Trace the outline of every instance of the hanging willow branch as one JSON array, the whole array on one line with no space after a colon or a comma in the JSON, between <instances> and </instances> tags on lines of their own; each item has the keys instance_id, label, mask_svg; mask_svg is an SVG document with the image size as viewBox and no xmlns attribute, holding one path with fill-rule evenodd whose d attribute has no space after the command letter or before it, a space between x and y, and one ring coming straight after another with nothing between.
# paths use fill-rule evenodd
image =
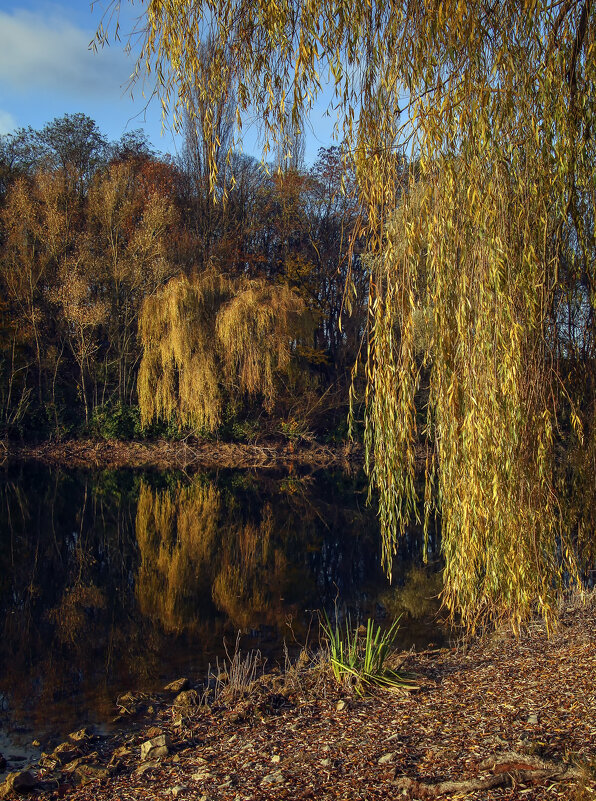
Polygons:
<instances>
[{"instance_id":1,"label":"hanging willow branch","mask_svg":"<svg viewBox=\"0 0 596 801\"><path fill-rule=\"evenodd\" d=\"M261 112L266 142L284 136L288 120L298 121L329 82L348 156L354 161L360 198L366 207L371 269L366 446L370 479L380 495L385 561L389 571L397 537L417 512L415 449L422 443L427 453L425 502L441 512L446 604L470 626L507 617L516 627L537 609L549 620L564 582L576 576L577 545L593 553L596 498L593 467L596 423L596 243L594 234L596 81L596 4L585 0L483 0L469 4L460 0L315 0L273 3L256 0L174 0L168 3L148 1L141 63L155 75L165 108L181 109L193 91L217 105L235 93L239 118L249 106ZM217 175L217 143L208 113L202 123L210 154L212 184ZM410 154L417 174L404 193L402 147ZM210 40L210 63L200 59L200 42Z\"/></svg>"}]
</instances>

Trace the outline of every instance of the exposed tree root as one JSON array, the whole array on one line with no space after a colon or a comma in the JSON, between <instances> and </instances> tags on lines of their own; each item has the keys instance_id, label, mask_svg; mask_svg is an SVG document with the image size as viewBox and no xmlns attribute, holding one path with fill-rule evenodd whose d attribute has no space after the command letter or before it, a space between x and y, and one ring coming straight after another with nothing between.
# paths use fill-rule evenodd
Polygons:
<instances>
[{"instance_id":1,"label":"exposed tree root","mask_svg":"<svg viewBox=\"0 0 596 801\"><path fill-rule=\"evenodd\" d=\"M503 752L482 762L479 767L484 771L490 771L490 774L463 781L447 781L431 784L416 781L408 777L397 777L394 781L395 786L407 797L425 799L490 789L498 787L521 784L535 784L545 781L555 782L580 779L584 776L581 769L539 759L514 752Z\"/></svg>"}]
</instances>

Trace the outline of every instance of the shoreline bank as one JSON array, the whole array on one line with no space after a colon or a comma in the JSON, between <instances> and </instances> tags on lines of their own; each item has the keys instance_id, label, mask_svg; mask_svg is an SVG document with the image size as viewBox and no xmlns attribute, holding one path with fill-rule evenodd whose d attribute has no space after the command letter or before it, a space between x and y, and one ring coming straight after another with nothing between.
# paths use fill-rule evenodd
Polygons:
<instances>
[{"instance_id":1,"label":"shoreline bank","mask_svg":"<svg viewBox=\"0 0 596 801\"><path fill-rule=\"evenodd\" d=\"M161 441L156 442L71 440L63 442L45 442L38 444L22 444L8 441L0 442L0 461L36 461L51 466L134 468L150 467L162 469L256 468L261 469L302 467L315 469L337 467L348 469L361 466L363 462L363 451L361 445L349 443L337 446L329 446L315 443L306 445L281 442L254 444L215 442L200 442L196 443Z\"/></svg>"},{"instance_id":2,"label":"shoreline bank","mask_svg":"<svg viewBox=\"0 0 596 801\"><path fill-rule=\"evenodd\" d=\"M153 697L130 694L117 700L124 727L115 737L97 738L85 731L74 734L29 772L37 798L77 801L119 799L187 799L195 801L244 801L265 799L374 801L390 798L456 798L460 801L575 799L585 801L596 793L596 603L593 595L587 604L574 603L563 609L558 629L548 640L542 623L535 621L518 639L504 631L468 646L397 655L418 677L419 691L406 694L382 692L361 698L336 685L324 663L303 658L285 672L270 673L244 688L239 674L221 677L222 692L211 706L200 704L200 691L182 682Z\"/></svg>"}]
</instances>

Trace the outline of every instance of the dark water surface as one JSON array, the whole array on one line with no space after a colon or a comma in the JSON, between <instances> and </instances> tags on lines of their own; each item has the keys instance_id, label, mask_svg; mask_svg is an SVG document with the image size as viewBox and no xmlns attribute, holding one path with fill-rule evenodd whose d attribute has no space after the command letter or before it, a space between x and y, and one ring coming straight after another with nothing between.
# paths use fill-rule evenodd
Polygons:
<instances>
[{"instance_id":1,"label":"dark water surface","mask_svg":"<svg viewBox=\"0 0 596 801\"><path fill-rule=\"evenodd\" d=\"M151 691L178 677L203 678L209 665L223 655L224 638L232 647L240 631L242 649L259 648L272 665L282 658L284 641L293 650L304 644L316 645L318 634L317 609L333 610L335 604L355 622L370 615L383 619L403 612L399 646L441 641L445 634L431 621L436 605L427 599L438 589L436 579L420 567L420 538L414 534L404 544L391 589L380 568L379 531L374 511L367 507L365 476L323 471L303 475L230 470L189 475L180 472L58 470L30 463L0 468L0 600L2 631L0 642L0 749L14 770L19 757L34 758L30 745L35 737L44 744L86 723L107 727L115 714L115 698L124 691Z\"/></svg>"}]
</instances>

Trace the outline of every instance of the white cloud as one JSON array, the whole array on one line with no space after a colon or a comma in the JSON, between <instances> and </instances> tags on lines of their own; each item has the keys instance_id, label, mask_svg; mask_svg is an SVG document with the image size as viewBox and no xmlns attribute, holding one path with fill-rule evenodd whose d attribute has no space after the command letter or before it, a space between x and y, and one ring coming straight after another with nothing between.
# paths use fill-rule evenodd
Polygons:
<instances>
[{"instance_id":1,"label":"white cloud","mask_svg":"<svg viewBox=\"0 0 596 801\"><path fill-rule=\"evenodd\" d=\"M4 110L0 109L0 135L4 135L13 131L17 126L16 121L12 114Z\"/></svg>"},{"instance_id":2,"label":"white cloud","mask_svg":"<svg viewBox=\"0 0 596 801\"><path fill-rule=\"evenodd\" d=\"M0 82L9 89L23 92L45 90L55 91L75 97L87 98L92 96L98 99L117 96L124 91L134 64L133 59L124 53L121 46L114 45L94 53L88 48L94 32L78 27L62 17L45 15L15 9L11 14L0 10Z\"/></svg>"}]
</instances>

